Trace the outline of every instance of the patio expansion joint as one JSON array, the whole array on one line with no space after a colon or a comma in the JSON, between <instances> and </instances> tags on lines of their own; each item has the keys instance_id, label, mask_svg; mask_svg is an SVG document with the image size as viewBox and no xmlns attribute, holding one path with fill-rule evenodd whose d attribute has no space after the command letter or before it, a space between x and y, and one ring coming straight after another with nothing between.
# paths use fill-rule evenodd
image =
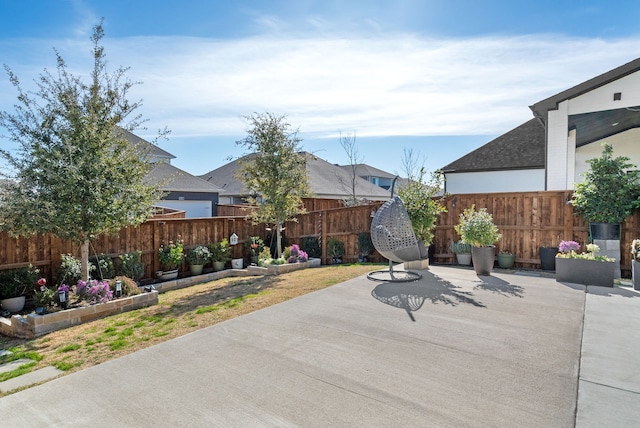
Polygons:
<instances>
[{"instance_id":1,"label":"patio expansion joint","mask_svg":"<svg viewBox=\"0 0 640 428\"><path fill-rule=\"evenodd\" d=\"M624 388L617 387L612 385L606 384L600 382L592 381L581 377L580 376L579 381L587 383L594 385L612 389L627 393L635 394L636 395L640 395L640 391L631 390Z\"/></svg>"}]
</instances>

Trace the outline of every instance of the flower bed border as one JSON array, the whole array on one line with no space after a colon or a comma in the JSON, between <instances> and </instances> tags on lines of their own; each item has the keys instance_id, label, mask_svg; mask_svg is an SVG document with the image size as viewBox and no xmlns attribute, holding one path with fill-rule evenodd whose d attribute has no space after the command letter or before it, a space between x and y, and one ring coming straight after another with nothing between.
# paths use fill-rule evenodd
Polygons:
<instances>
[{"instance_id":1,"label":"flower bed border","mask_svg":"<svg viewBox=\"0 0 640 428\"><path fill-rule=\"evenodd\" d=\"M31 339L53 331L84 323L106 316L154 305L158 304L158 291L152 291L147 293L143 293L89 306L68 309L44 315L38 315L34 313L24 315L14 315L10 318L0 318L0 333L8 336L27 339Z\"/></svg>"},{"instance_id":2,"label":"flower bed border","mask_svg":"<svg viewBox=\"0 0 640 428\"><path fill-rule=\"evenodd\" d=\"M270 275L278 274L321 265L321 259L311 259L307 262L279 265L273 265L266 268L251 266L245 269L230 269L151 284L154 290L140 294L84 307L72 308L44 315L38 315L34 313L23 315L14 315L10 318L0 317L0 334L17 338L30 339L58 330L77 325L110 315L129 311L158 304L158 294L164 292L188 287L197 284L227 277Z\"/></svg>"},{"instance_id":3,"label":"flower bed border","mask_svg":"<svg viewBox=\"0 0 640 428\"><path fill-rule=\"evenodd\" d=\"M270 265L266 267L250 266L247 267L247 271L254 274L259 275L276 275L290 272L307 268L317 267L321 266L321 259L317 258L310 258L307 262L297 263L289 263L278 265Z\"/></svg>"}]
</instances>

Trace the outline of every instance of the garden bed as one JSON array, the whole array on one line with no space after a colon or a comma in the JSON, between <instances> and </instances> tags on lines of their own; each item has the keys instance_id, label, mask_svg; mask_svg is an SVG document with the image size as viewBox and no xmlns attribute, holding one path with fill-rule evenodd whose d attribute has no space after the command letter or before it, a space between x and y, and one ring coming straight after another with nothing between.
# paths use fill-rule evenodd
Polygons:
<instances>
[{"instance_id":1,"label":"garden bed","mask_svg":"<svg viewBox=\"0 0 640 428\"><path fill-rule=\"evenodd\" d=\"M93 305L68 309L43 315L32 313L25 315L14 315L10 318L0 318L0 333L9 336L28 339L43 335L50 332L97 319L105 316L137 309L158 304L158 291L151 292L130 296Z\"/></svg>"},{"instance_id":2,"label":"garden bed","mask_svg":"<svg viewBox=\"0 0 640 428\"><path fill-rule=\"evenodd\" d=\"M307 262L275 265L264 268L250 265L247 269L227 269L220 271L149 284L145 287L152 286L153 291L87 306L72 308L43 315L32 313L14 315L9 318L0 317L0 334L13 337L30 339L57 330L91 321L106 316L154 305L158 304L158 294L164 292L188 287L196 284L228 277L271 275L283 273L306 268L320 266L321 259L311 259Z\"/></svg>"}]
</instances>

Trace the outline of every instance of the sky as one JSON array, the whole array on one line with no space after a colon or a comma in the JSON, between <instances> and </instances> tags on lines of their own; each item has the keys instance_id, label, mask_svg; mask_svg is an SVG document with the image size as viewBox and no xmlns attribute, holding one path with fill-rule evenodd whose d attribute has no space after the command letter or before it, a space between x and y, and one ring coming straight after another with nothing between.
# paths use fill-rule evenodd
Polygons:
<instances>
[{"instance_id":1,"label":"sky","mask_svg":"<svg viewBox=\"0 0 640 428\"><path fill-rule=\"evenodd\" d=\"M127 78L138 83L129 94L132 101L143 100L139 112L147 122L136 134L151 141L165 126L170 132L167 140L158 140L158 146L176 156L172 164L194 175L204 174L245 153L235 142L247 135L247 117L256 112L283 115L302 140L302 148L332 163L345 164L352 162L340 144L340 137L356 136L357 160L394 174L404 175L407 154L433 172L532 118L530 105L605 72L640 57L640 2L633 0L481 0L172 0L0 0L0 62L17 74L24 88L35 88L34 80L46 69L56 70L54 47L67 62L70 71L86 79L92 68L90 34L103 17L104 44L109 73L121 66L128 67ZM4 71L0 69L0 110L12 112L18 96ZM8 140L1 139L2 148L13 148Z\"/></svg>"}]
</instances>

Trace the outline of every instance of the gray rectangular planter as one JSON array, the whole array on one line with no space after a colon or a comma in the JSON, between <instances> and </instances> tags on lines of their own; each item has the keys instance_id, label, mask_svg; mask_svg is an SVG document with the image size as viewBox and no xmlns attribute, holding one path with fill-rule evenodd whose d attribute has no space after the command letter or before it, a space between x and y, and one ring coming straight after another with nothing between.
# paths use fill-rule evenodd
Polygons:
<instances>
[{"instance_id":1,"label":"gray rectangular planter","mask_svg":"<svg viewBox=\"0 0 640 428\"><path fill-rule=\"evenodd\" d=\"M576 259L556 257L556 281L598 286L613 287L615 267L615 263L594 260Z\"/></svg>"}]
</instances>

